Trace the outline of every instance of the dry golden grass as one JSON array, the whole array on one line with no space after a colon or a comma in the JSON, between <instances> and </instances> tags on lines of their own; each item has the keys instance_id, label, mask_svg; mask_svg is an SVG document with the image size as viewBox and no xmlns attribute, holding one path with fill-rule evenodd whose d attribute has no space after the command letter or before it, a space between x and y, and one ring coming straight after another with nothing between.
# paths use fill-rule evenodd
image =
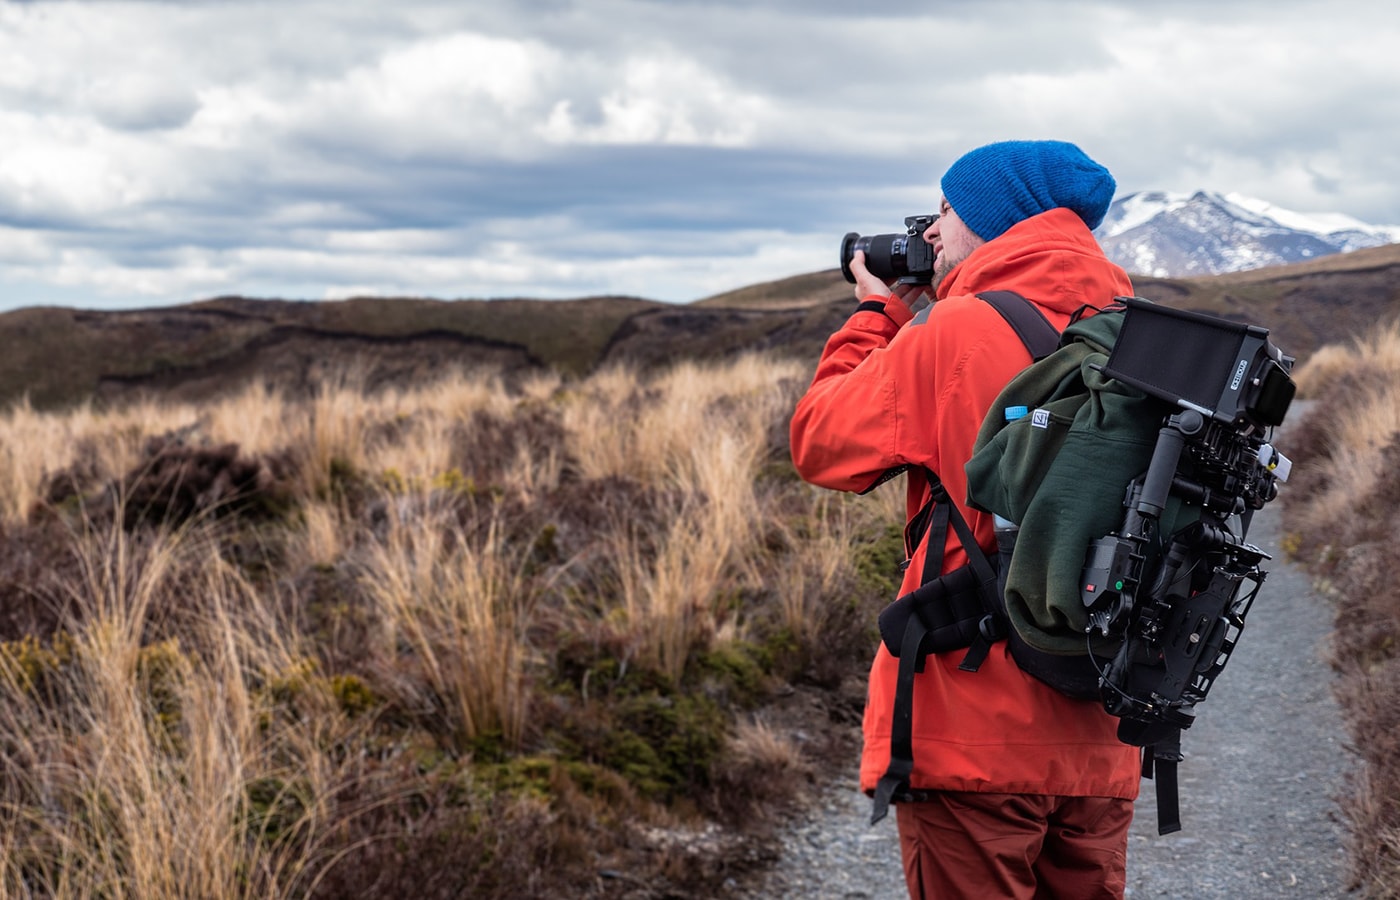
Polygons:
<instances>
[{"instance_id":1,"label":"dry golden grass","mask_svg":"<svg viewBox=\"0 0 1400 900\"><path fill-rule=\"evenodd\" d=\"M382 627L367 649L382 668L380 681L406 706L431 708L439 700L444 726L458 734L464 746L495 731L512 747L518 747L522 737L528 701L523 675L534 590L524 574L521 549L505 546L494 520L481 540L465 533L450 520L451 508L435 506L432 496L409 496L388 508L384 535L370 538L361 575Z\"/></svg>"},{"instance_id":2,"label":"dry golden grass","mask_svg":"<svg viewBox=\"0 0 1400 900\"><path fill-rule=\"evenodd\" d=\"M319 721L278 722L268 708L273 699L248 687L301 664L281 631L257 629L258 595L211 551L210 538L190 533L159 533L136 538L117 528L79 537L81 566L64 583L84 609L47 653L0 653L0 693L8 713L0 730L6 753L0 840L9 848L0 875L5 896L129 897L288 896L316 862L304 844L243 838L256 815L250 807L249 787L294 772L306 799L327 794L328 771L317 743L326 733ZM174 637L153 643L143 640L152 608L175 582L200 593L205 609L185 636L204 651L195 656ZM269 803L289 810L279 829L311 831L325 812L275 797Z\"/></svg>"},{"instance_id":3,"label":"dry golden grass","mask_svg":"<svg viewBox=\"0 0 1400 900\"><path fill-rule=\"evenodd\" d=\"M1400 810L1394 799L1400 796L1400 592L1393 574L1400 563L1400 373L1400 324L1389 324L1349 344L1321 348L1298 373L1299 388L1312 403L1309 413L1290 435L1299 470L1285 494L1290 549L1312 567L1337 605L1332 663L1339 673L1337 693L1362 766L1343 805L1350 820L1350 857L1354 885L1363 897L1400 896Z\"/></svg>"},{"instance_id":4,"label":"dry golden grass","mask_svg":"<svg viewBox=\"0 0 1400 900\"><path fill-rule=\"evenodd\" d=\"M851 576L852 559L848 549L860 541L860 532L866 528L862 511L828 492L817 497L812 517L799 524L800 531L785 525L784 541L793 548L793 565L787 567L773 586L778 598L784 622L801 641L813 641L825 629L827 612L822 599L839 592ZM886 509L884 521L898 523L903 511ZM895 497L898 491L884 488L875 495L882 499Z\"/></svg>"},{"instance_id":5,"label":"dry golden grass","mask_svg":"<svg viewBox=\"0 0 1400 900\"><path fill-rule=\"evenodd\" d=\"M726 584L748 589L759 575L743 569L744 557L773 512L765 509L755 489L774 421L783 422L791 399L774 386L795 381L804 372L798 364L747 356L725 366L682 362L642 386L635 374L615 367L593 377L565 409L565 422L573 452L588 478L631 477L665 485L674 493L674 508L664 533L642 535L620 529L610 550L620 583L621 613L640 637L640 656L672 678L679 678L694 647L723 634L739 638L726 616ZM808 633L806 621L788 621L794 632ZM654 554L648 546L660 542Z\"/></svg>"},{"instance_id":6,"label":"dry golden grass","mask_svg":"<svg viewBox=\"0 0 1400 900\"><path fill-rule=\"evenodd\" d=\"M1300 393L1304 396L1319 396L1345 377L1358 371L1393 376L1400 374L1400 319L1377 325L1374 330L1358 336L1348 344L1329 344L1318 349L1298 371L1296 378Z\"/></svg>"},{"instance_id":7,"label":"dry golden grass","mask_svg":"<svg viewBox=\"0 0 1400 900\"><path fill-rule=\"evenodd\" d=\"M742 720L736 725L731 745L731 757L737 761L748 764L754 764L767 770L787 773L793 776L810 772L811 764L796 745L792 737L771 726L764 720L758 717Z\"/></svg>"},{"instance_id":8,"label":"dry golden grass","mask_svg":"<svg viewBox=\"0 0 1400 900\"><path fill-rule=\"evenodd\" d=\"M300 521L292 529L288 537L286 564L289 569L296 571L308 569L331 567L348 549L348 528L342 511L336 504L313 500L301 506Z\"/></svg>"},{"instance_id":9,"label":"dry golden grass","mask_svg":"<svg viewBox=\"0 0 1400 900\"><path fill-rule=\"evenodd\" d=\"M99 413L86 405L60 417L36 411L26 402L21 402L0 413L0 431L6 438L0 445L0 525L21 523L35 503L42 499L47 477L75 465L85 467L95 479L111 479L130 470L139 458L144 439L177 428L178 413L146 402L111 413Z\"/></svg>"},{"instance_id":10,"label":"dry golden grass","mask_svg":"<svg viewBox=\"0 0 1400 900\"><path fill-rule=\"evenodd\" d=\"M21 404L0 415L0 601L8 609L0 665L0 896L115 897L505 896L583 894L602 858L655 867L642 826L709 816L755 828L799 794L815 760L760 713L785 679L831 682L864 669L873 640L874 610L887 601L901 510L889 489L872 498L839 497L802 485L787 462L786 423L806 370L786 361L750 356L724 364L684 364L647 376L617 368L575 382L542 375L507 388L499 379L446 373L438 383L369 392L352 372L329 379L303 401L262 384L204 406L153 403L48 415Z\"/></svg>"},{"instance_id":11,"label":"dry golden grass","mask_svg":"<svg viewBox=\"0 0 1400 900\"><path fill-rule=\"evenodd\" d=\"M1339 531L1336 526L1356 519L1356 512L1370 506L1392 478L1386 458L1400 435L1400 324L1390 324L1345 346L1333 345L1321 349L1296 375L1302 395L1315 399L1315 412L1303 432L1300 460L1308 485L1301 498L1290 505L1297 530L1320 535L1335 534L1334 544L1343 548L1368 538L1351 528Z\"/></svg>"},{"instance_id":12,"label":"dry golden grass","mask_svg":"<svg viewBox=\"0 0 1400 900\"><path fill-rule=\"evenodd\" d=\"M285 425L282 419L289 407L275 386L259 379L254 381L235 394L226 397L218 404L202 409L200 413L206 431L213 442L238 442L246 453L265 453L278 449L285 437Z\"/></svg>"}]
</instances>

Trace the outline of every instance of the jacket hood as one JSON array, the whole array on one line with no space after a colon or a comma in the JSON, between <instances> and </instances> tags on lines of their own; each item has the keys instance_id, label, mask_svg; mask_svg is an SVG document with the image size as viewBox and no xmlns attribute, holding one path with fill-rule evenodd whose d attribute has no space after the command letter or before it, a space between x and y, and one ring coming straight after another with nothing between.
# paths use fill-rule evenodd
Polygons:
<instances>
[{"instance_id":1,"label":"jacket hood","mask_svg":"<svg viewBox=\"0 0 1400 900\"><path fill-rule=\"evenodd\" d=\"M1083 220L1069 209L1056 208L1021 221L995 239L980 246L951 272L938 289L938 299L993 290L1014 290L1051 309L1068 314L1087 304L1100 307L1115 297L1133 295L1131 280L1122 268L1109 261Z\"/></svg>"}]
</instances>

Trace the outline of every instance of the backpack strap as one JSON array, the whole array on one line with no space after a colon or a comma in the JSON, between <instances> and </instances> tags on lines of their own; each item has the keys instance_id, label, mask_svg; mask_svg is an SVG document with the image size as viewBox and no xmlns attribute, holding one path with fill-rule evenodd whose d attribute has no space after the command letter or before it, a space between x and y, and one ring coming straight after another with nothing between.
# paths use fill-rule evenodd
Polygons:
<instances>
[{"instance_id":1,"label":"backpack strap","mask_svg":"<svg viewBox=\"0 0 1400 900\"><path fill-rule=\"evenodd\" d=\"M943 601L951 590L975 591L981 610L977 625L959 669L976 672L995 642L1006 636L1006 624L996 608L994 593L997 588L997 573L956 504L952 501L936 473L926 469L930 498L912 520L909 547L927 542L921 584L939 589L928 592ZM899 663L893 707L889 766L874 791L871 825L886 817L889 803L912 797L907 780L913 771L912 724L914 677L922 668L930 631L922 615L916 613L907 617L899 648ZM1057 350L1061 336L1040 310L1022 295L1011 291L991 291L976 295L994 308L1013 329L1035 361ZM952 580L942 575L947 532L951 524L970 562Z\"/></svg>"},{"instance_id":2,"label":"backpack strap","mask_svg":"<svg viewBox=\"0 0 1400 900\"><path fill-rule=\"evenodd\" d=\"M945 627L932 629L925 613L916 609L904 619L897 655L899 659L893 705L889 766L874 790L871 825L886 817L890 803L912 798L907 781L913 769L912 724L914 676L922 670L927 652L969 647L960 669L975 672L996 640L1003 638L1005 621L993 613L998 572L979 545L971 529L935 473L925 469L932 497L915 519L923 518L923 536L929 537L921 587L897 602L942 604L954 611L947 616L932 617ZM949 573L941 574L946 532L951 525L965 549L970 562ZM954 629L960 637L949 641L945 619L955 619Z\"/></svg>"},{"instance_id":3,"label":"backpack strap","mask_svg":"<svg viewBox=\"0 0 1400 900\"><path fill-rule=\"evenodd\" d=\"M1180 831L1182 826L1179 808L1178 763L1184 759L1180 749L1181 729L1173 728L1155 743L1144 747L1142 751L1142 777L1154 780L1158 813L1158 834L1164 835Z\"/></svg>"},{"instance_id":4,"label":"backpack strap","mask_svg":"<svg viewBox=\"0 0 1400 900\"><path fill-rule=\"evenodd\" d=\"M1018 293L1011 291L980 292L977 296L994 307L1012 327L1035 361L1039 361L1054 352L1059 347L1060 333L1049 321L1037 306Z\"/></svg>"}]
</instances>

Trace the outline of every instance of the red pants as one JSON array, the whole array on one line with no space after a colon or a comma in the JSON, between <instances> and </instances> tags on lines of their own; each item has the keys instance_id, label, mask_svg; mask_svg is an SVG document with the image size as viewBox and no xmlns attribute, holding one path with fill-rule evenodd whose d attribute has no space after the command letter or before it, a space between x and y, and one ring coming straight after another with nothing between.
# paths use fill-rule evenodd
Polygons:
<instances>
[{"instance_id":1,"label":"red pants","mask_svg":"<svg viewBox=\"0 0 1400 900\"><path fill-rule=\"evenodd\" d=\"M949 900L953 898L1039 900L1043 898L1122 898L1125 892L1127 839L1133 813L1133 801L1109 798L955 792L932 792L926 801L897 804L896 812L907 884L912 900Z\"/></svg>"}]
</instances>

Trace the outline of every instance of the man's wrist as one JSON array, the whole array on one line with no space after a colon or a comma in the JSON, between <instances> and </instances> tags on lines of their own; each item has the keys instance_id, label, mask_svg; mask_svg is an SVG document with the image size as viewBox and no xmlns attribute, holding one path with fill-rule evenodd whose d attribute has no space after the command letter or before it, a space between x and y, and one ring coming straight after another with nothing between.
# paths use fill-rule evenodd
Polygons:
<instances>
[{"instance_id":1,"label":"man's wrist","mask_svg":"<svg viewBox=\"0 0 1400 900\"><path fill-rule=\"evenodd\" d=\"M873 294L866 297L858 306L856 312L863 312L868 311L882 314L901 327L913 318L913 313L903 299L895 295L885 295Z\"/></svg>"}]
</instances>

